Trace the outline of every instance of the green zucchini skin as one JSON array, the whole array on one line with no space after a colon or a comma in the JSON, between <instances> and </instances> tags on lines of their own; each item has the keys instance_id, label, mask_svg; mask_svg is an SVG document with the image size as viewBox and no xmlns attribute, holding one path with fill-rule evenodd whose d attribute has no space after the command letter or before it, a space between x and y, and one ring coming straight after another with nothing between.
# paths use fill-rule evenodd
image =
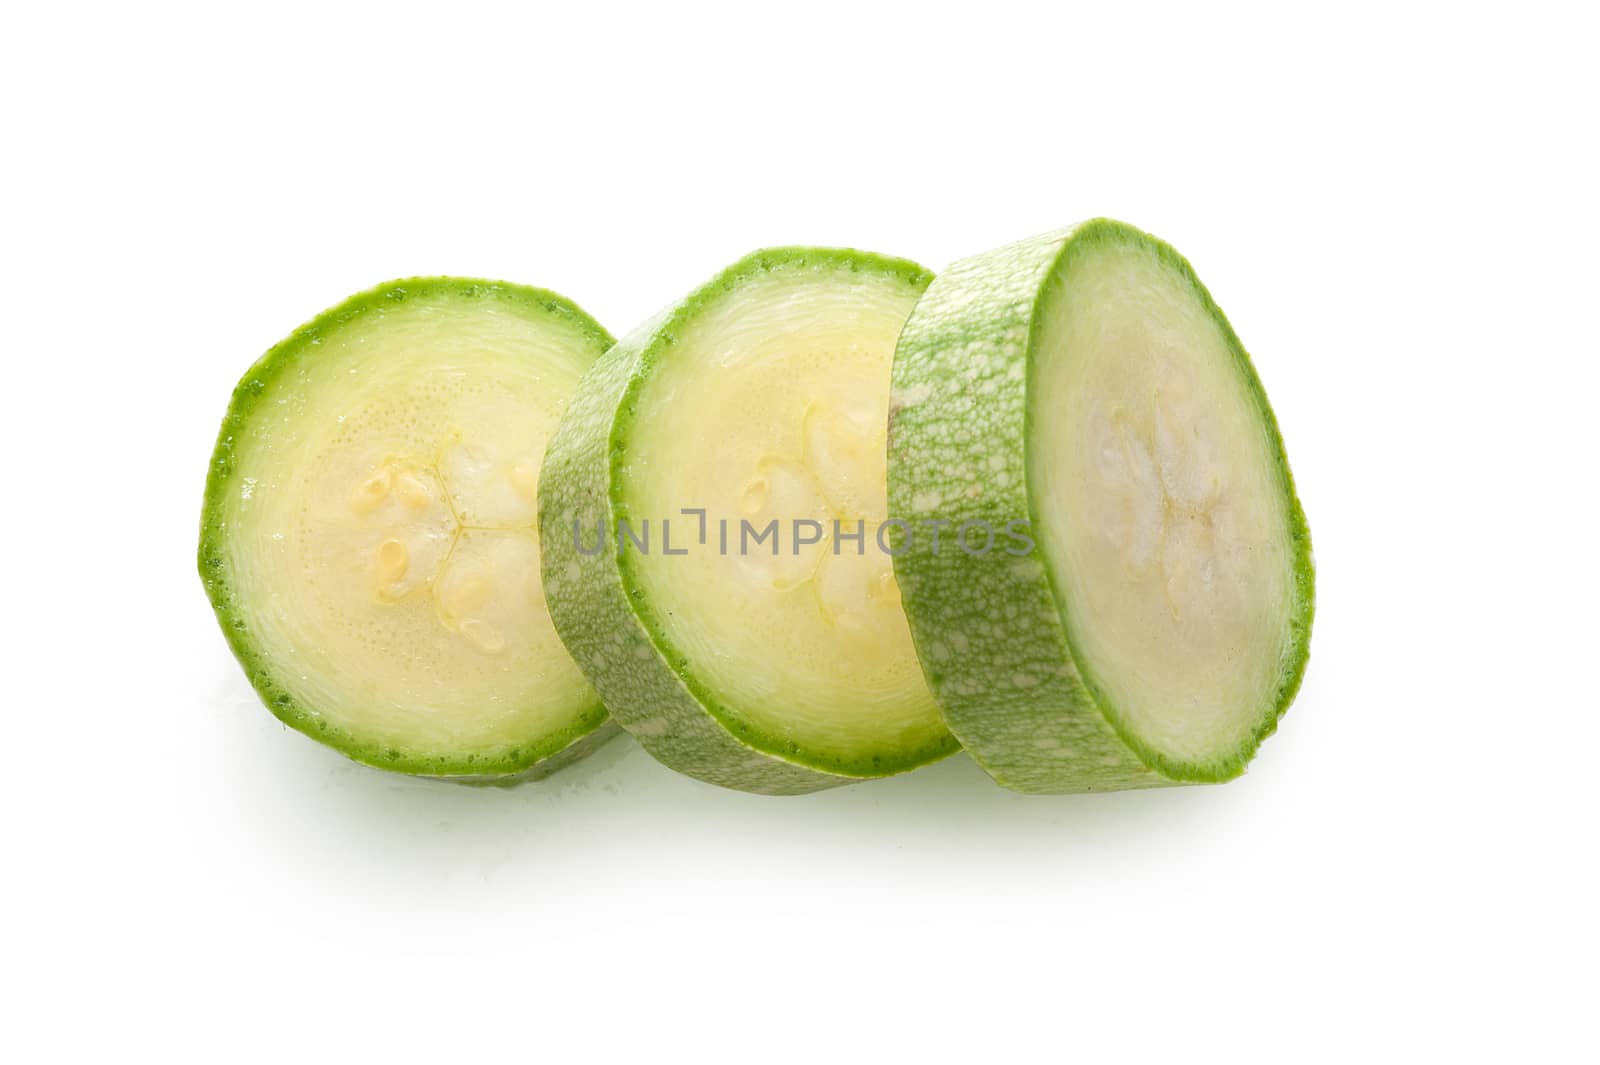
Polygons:
<instances>
[{"instance_id":1,"label":"green zucchini skin","mask_svg":"<svg viewBox=\"0 0 1600 1065\"><path fill-rule=\"evenodd\" d=\"M935 279L902 331L893 366L888 461L889 517L915 525L937 518L955 528L970 520L1001 528L1020 519L1037 529L1038 509L1028 491L1029 387L1051 282L1071 255L1100 241L1144 241L1189 281L1223 334L1272 434L1293 545L1297 610L1291 622L1293 652L1268 715L1241 749L1220 764L1188 765L1165 759L1125 728L1100 690L1080 669L1040 547L1020 557L997 551L982 557L932 549L928 536L903 537L894 568L920 661L949 727L977 762L1004 787L1028 793L1086 792L1225 781L1239 775L1296 694L1305 671L1314 605L1314 574L1309 533L1270 407L1247 353L1188 263L1172 247L1124 223L1098 219L958 261Z\"/></svg>"},{"instance_id":2,"label":"green zucchini skin","mask_svg":"<svg viewBox=\"0 0 1600 1065\"><path fill-rule=\"evenodd\" d=\"M238 489L234 446L249 430L271 385L314 357L324 337L413 297L443 294L453 299L492 301L527 316L553 316L592 338L599 349L610 345L614 339L600 324L569 299L547 290L490 280L450 277L417 277L384 282L319 314L262 355L236 385L210 460L201 517L197 563L203 587L229 647L263 704L284 724L362 764L404 774L442 779L469 785L503 785L538 779L574 762L620 732L598 701L569 727L497 757L446 756L363 741L301 703L275 679L273 665L256 645L227 570L222 545L228 531L227 508Z\"/></svg>"},{"instance_id":3,"label":"green zucchini skin","mask_svg":"<svg viewBox=\"0 0 1600 1065\"><path fill-rule=\"evenodd\" d=\"M619 476L628 458L628 434L637 396L652 365L672 346L682 325L751 275L779 267L815 265L893 274L920 288L932 275L909 261L859 251L815 248L777 248L754 252L619 341L592 367L569 405L547 451L540 477L539 518L546 600L559 635L616 720L658 760L681 773L723 787L760 794L796 795L914 768L959 749L948 735L927 749L908 751L898 764L824 763L720 709L715 695L698 682L666 632L652 618L626 553L608 549L592 555L579 551L572 532L575 520L592 530L598 518L612 531L627 514Z\"/></svg>"}]
</instances>

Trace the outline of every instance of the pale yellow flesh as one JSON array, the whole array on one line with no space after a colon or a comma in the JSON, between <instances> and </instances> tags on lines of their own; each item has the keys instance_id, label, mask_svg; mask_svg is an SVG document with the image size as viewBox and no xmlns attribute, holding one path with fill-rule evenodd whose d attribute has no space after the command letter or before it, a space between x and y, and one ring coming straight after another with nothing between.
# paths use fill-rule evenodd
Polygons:
<instances>
[{"instance_id":1,"label":"pale yellow flesh","mask_svg":"<svg viewBox=\"0 0 1600 1065\"><path fill-rule=\"evenodd\" d=\"M1160 755L1204 765L1239 751L1275 696L1289 646L1294 575L1276 445L1220 329L1181 274L1144 245L1106 244L1078 252L1047 306L1031 402L1035 436L1029 464L1030 485L1042 528L1038 531L1083 664L1125 726Z\"/></svg>"},{"instance_id":2,"label":"pale yellow flesh","mask_svg":"<svg viewBox=\"0 0 1600 1065\"><path fill-rule=\"evenodd\" d=\"M269 389L236 452L239 492L225 545L237 600L248 610L251 637L298 704L360 741L426 754L487 754L528 743L573 723L599 700L562 647L546 610L540 584L536 505L537 477L545 445L595 348L595 341L562 322L532 323L485 300L462 304L420 296L333 333Z\"/></svg>"},{"instance_id":3,"label":"pale yellow flesh","mask_svg":"<svg viewBox=\"0 0 1600 1065\"><path fill-rule=\"evenodd\" d=\"M696 318L643 385L632 431L623 490L632 515L672 521L673 548L688 547L682 558L656 552L631 559L657 619L721 708L770 735L820 755L853 759L932 744L945 732L918 666L888 555L879 550L875 534L887 511L885 437L891 361L898 333L917 296L902 280L795 268L753 277ZM741 520L760 530L775 518L779 524L779 555L771 555L770 541L739 554ZM821 542L794 550L793 519L812 519L822 526ZM706 508L708 544L698 544L698 518L679 516L680 508ZM835 520L850 535L864 522L865 546L833 537ZM728 522L728 555L719 554L722 520Z\"/></svg>"}]
</instances>

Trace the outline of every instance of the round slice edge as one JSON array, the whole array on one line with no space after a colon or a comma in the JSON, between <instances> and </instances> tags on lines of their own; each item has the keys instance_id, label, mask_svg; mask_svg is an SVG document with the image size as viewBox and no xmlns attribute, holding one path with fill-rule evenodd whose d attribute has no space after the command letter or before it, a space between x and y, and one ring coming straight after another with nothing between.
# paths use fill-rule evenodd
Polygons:
<instances>
[{"instance_id":1,"label":"round slice edge","mask_svg":"<svg viewBox=\"0 0 1600 1065\"><path fill-rule=\"evenodd\" d=\"M418 278L381 284L320 315L265 354L240 381L218 437L208 477L199 552L201 578L229 643L264 703L285 723L361 762L386 769L471 783L505 783L544 775L584 754L617 731L553 630L539 577L536 497L543 450L583 372L611 343L608 333L573 303L545 290L474 279Z\"/></svg>"},{"instance_id":2,"label":"round slice edge","mask_svg":"<svg viewBox=\"0 0 1600 1065\"><path fill-rule=\"evenodd\" d=\"M797 793L911 769L955 750L918 668L888 558L877 542L886 511L884 445L890 362L898 331L930 276L914 263L853 251L788 247L753 253L618 343L586 379L548 452L541 499L546 585L558 630L618 720L660 761L688 775L742 791Z\"/></svg>"},{"instance_id":3,"label":"round slice edge","mask_svg":"<svg viewBox=\"0 0 1600 1065\"><path fill-rule=\"evenodd\" d=\"M1311 545L1274 418L1252 365L1226 320L1187 263L1171 247L1123 223L1098 220L961 261L936 280L906 327L896 359L889 476L891 513L910 522L1022 522L1027 542L1015 557L977 558L916 543L895 563L918 651L953 732L997 781L1021 791L1086 791L1225 780L1238 775L1294 696L1305 668L1313 603Z\"/></svg>"}]
</instances>

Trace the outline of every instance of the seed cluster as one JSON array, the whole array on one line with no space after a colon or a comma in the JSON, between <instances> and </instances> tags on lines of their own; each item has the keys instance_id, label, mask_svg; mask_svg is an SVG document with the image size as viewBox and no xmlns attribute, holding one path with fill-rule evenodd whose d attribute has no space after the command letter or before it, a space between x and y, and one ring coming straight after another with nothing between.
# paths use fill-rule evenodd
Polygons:
<instances>
[{"instance_id":1,"label":"seed cluster","mask_svg":"<svg viewBox=\"0 0 1600 1065\"><path fill-rule=\"evenodd\" d=\"M488 656L504 652L509 642L502 628L485 616L485 608L493 605L497 577L490 559L462 559L458 551L465 533L514 531L512 527L468 524L456 507L461 495L451 490L445 471L449 464L391 457L365 476L352 491L349 506L354 517L373 521L376 541L369 560L373 593L380 603L397 604L423 592L431 596L440 625ZM423 561L430 552L421 545L408 545L405 532L394 533L396 526L420 529L434 507L448 507L452 525L449 548L432 573ZM530 461L520 460L505 466L504 477L515 494L532 506L537 494L537 466Z\"/></svg>"}]
</instances>

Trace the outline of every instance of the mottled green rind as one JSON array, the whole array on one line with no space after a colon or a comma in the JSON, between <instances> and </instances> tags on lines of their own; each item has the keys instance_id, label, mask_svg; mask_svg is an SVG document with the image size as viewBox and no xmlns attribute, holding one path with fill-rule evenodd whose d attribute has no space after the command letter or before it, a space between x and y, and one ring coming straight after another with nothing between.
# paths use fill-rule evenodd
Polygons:
<instances>
[{"instance_id":1,"label":"mottled green rind","mask_svg":"<svg viewBox=\"0 0 1600 1065\"><path fill-rule=\"evenodd\" d=\"M672 348L685 325L751 277L777 269L816 269L889 274L921 291L932 275L913 262L851 250L781 247L753 253L618 342L584 377L547 451L540 478L539 511L546 598L560 636L613 715L657 760L682 773L723 787L764 794L800 794L911 769L958 750L952 737L888 758L853 762L819 755L765 733L728 711L692 671L688 658L675 647L644 593L630 553L611 550L585 556L573 541L574 519L591 531L599 520L608 531L630 516L620 487L638 395L653 366Z\"/></svg>"},{"instance_id":2,"label":"mottled green rind","mask_svg":"<svg viewBox=\"0 0 1600 1065\"><path fill-rule=\"evenodd\" d=\"M1047 302L1070 256L1101 241L1134 241L1149 247L1186 278L1221 329L1273 442L1289 519L1284 533L1293 543L1297 597L1288 665L1269 712L1239 749L1217 763L1195 764L1164 758L1131 733L1099 686L1078 668L1060 596L1054 590L1039 546L1021 559L996 550L981 559L958 550L932 551L930 537L916 535L894 564L915 647L948 725L979 764L1004 786L1022 792L1051 793L1117 790L1190 782L1220 782L1238 776L1299 690L1307 659L1315 594L1310 539L1271 408L1248 356L1222 313L1185 260L1172 247L1126 224L1100 219L958 261L933 281L902 332L893 368L888 469L890 517L908 521L986 522L997 529L1018 518L1040 527L1028 490L1029 388Z\"/></svg>"},{"instance_id":3,"label":"mottled green rind","mask_svg":"<svg viewBox=\"0 0 1600 1065\"><path fill-rule=\"evenodd\" d=\"M256 643L227 572L222 546L228 533L227 506L238 495L235 480L235 446L273 385L307 359L315 358L320 341L410 298L443 296L464 301L492 300L532 321L556 320L593 339L597 354L614 342L608 331L574 303L548 290L481 279L431 277L395 280L356 295L317 316L265 353L246 373L235 388L211 458L202 513L198 557L199 573L227 642L263 703L282 722L363 764L412 775L442 778L465 784L509 784L540 778L576 760L619 732L598 702L573 724L528 744L482 754L424 751L366 741L322 718L315 707L304 706L274 678L272 662Z\"/></svg>"}]
</instances>

